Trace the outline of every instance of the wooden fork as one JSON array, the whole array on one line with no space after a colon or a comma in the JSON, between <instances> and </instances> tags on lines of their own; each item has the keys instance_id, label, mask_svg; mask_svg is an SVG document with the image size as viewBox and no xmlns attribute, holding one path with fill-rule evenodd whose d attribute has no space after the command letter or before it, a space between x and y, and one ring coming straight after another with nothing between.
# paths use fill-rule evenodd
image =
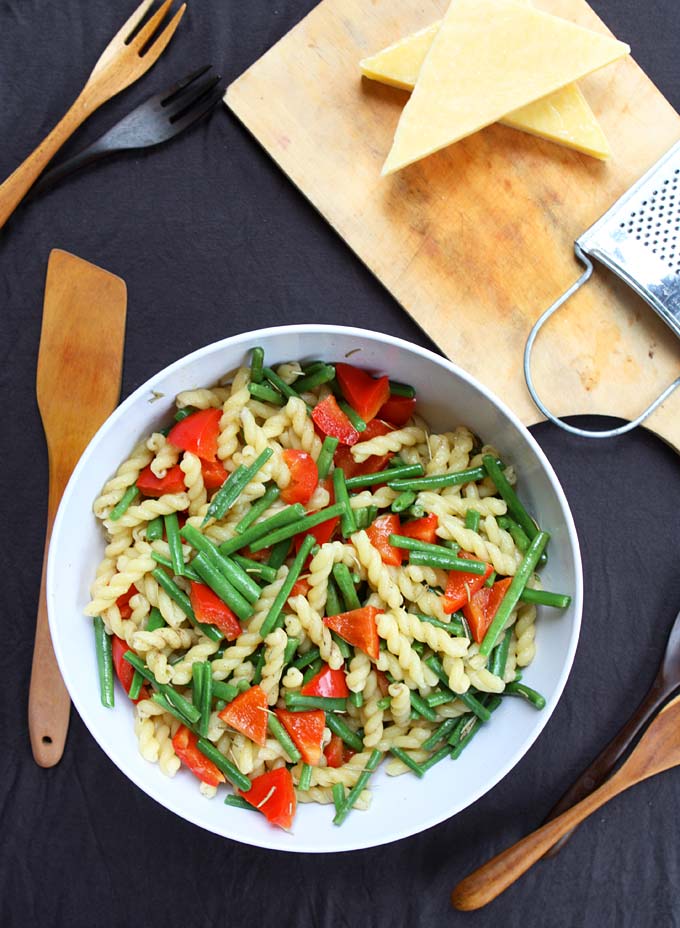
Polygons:
<instances>
[{"instance_id":1,"label":"wooden fork","mask_svg":"<svg viewBox=\"0 0 680 928\"><path fill-rule=\"evenodd\" d=\"M64 116L49 134L0 187L0 224L1 228L57 151L73 133L97 108L136 81L155 63L169 43L186 9L185 2L162 31L156 34L174 0L166 0L132 39L131 35L155 0L144 0L107 46L97 62L79 96Z\"/></svg>"}]
</instances>

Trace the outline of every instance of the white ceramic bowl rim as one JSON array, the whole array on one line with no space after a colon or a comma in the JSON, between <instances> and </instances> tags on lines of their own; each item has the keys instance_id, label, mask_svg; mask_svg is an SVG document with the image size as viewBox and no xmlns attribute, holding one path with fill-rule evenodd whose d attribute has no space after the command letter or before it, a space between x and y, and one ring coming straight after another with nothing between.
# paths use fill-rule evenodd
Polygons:
<instances>
[{"instance_id":1,"label":"white ceramic bowl rim","mask_svg":"<svg viewBox=\"0 0 680 928\"><path fill-rule=\"evenodd\" d=\"M117 755L103 743L93 706L70 673L64 650L67 643L56 622L58 593L57 588L58 559L65 518L82 473L102 437L116 426L137 403L146 399L155 386L191 362L221 350L250 346L285 335L345 336L367 340L406 351L453 374L478 392L519 431L540 463L564 516L575 574L572 630L562 669L551 696L530 737L521 741L515 752L460 803L454 797L423 818L419 828L400 828L396 820L385 836L346 843L342 838L342 829L336 829L337 839L330 844L287 842L281 837L286 834L274 828L262 835L231 834L218 819L213 826L205 821L197 823L217 834L265 848L301 852L332 852L353 850L391 842L432 827L470 805L495 786L523 757L546 725L562 693L572 666L580 629L582 605L582 568L577 534L566 498L552 467L538 444L514 413L486 387L455 364L429 350L399 338L356 327L300 324L289 326L273 326L228 337L200 348L168 365L135 390L114 412L93 437L77 465L67 485L55 520L47 568L47 598L49 619L55 653L67 687L76 708L89 731L118 768L141 789L164 806L191 822L181 803L153 788L133 771L124 751Z\"/></svg>"}]
</instances>

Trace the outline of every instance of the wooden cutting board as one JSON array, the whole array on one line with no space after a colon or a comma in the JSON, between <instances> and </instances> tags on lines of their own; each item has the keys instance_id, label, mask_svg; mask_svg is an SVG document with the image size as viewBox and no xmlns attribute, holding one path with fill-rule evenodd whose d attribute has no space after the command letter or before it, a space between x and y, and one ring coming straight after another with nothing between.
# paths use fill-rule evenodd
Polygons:
<instances>
[{"instance_id":1,"label":"wooden cutting board","mask_svg":"<svg viewBox=\"0 0 680 928\"><path fill-rule=\"evenodd\" d=\"M528 332L539 314L580 275L572 242L680 137L680 117L631 58L584 79L582 86L611 143L614 157L606 164L497 124L389 178L379 175L407 94L359 77L358 60L441 16L449 0L325 0L227 89L226 103L293 181L444 352L505 399L527 425L543 418L528 395L522 372L523 349ZM594 279L549 322L536 344L533 369L539 393L557 414L603 413L632 418L680 373L680 343L647 305L614 276L597 267ZM608 30L584 0L536 0L540 8L596 30ZM648 421L649 427L680 451L680 389Z\"/></svg>"}]
</instances>

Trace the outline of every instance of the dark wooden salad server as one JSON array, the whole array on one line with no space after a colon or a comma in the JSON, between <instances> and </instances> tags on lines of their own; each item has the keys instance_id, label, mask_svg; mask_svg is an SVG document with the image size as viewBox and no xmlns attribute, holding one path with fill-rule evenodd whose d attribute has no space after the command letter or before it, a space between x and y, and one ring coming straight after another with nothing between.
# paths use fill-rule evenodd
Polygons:
<instances>
[{"instance_id":1,"label":"dark wooden salad server","mask_svg":"<svg viewBox=\"0 0 680 928\"><path fill-rule=\"evenodd\" d=\"M53 523L62 494L74 467L93 435L117 405L120 389L127 297L125 281L112 274L67 252L56 249L49 256L37 372L37 397L47 443L49 459L49 489L45 546L28 705L29 732L34 759L42 767L54 766L61 759L69 723L70 701L56 662L48 626L45 587L47 556Z\"/></svg>"},{"instance_id":2,"label":"dark wooden salad server","mask_svg":"<svg viewBox=\"0 0 680 928\"><path fill-rule=\"evenodd\" d=\"M478 909L489 903L525 873L560 838L572 830L591 814L615 796L643 780L680 764L680 695L659 712L623 766L605 783L576 805L498 855L465 878L454 890L451 897L453 906L464 911Z\"/></svg>"}]
</instances>

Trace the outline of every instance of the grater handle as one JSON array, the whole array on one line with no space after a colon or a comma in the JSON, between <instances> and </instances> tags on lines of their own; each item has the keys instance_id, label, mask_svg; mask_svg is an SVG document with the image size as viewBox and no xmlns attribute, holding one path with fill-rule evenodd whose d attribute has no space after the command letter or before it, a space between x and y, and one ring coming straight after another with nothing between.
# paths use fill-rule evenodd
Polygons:
<instances>
[{"instance_id":1,"label":"grater handle","mask_svg":"<svg viewBox=\"0 0 680 928\"><path fill-rule=\"evenodd\" d=\"M575 251L577 259L584 265L585 270L575 283L560 296L539 318L532 328L526 342L524 354L524 374L528 390L535 404L548 420L568 432L582 437L599 439L615 437L630 431L640 424L657 409L680 384L680 377L675 380L636 418L625 425L612 429L599 431L583 429L568 424L551 412L538 396L531 373L531 356L535 341L541 328L556 311L561 308L574 293L589 280L593 271L593 264L576 242Z\"/></svg>"}]
</instances>

